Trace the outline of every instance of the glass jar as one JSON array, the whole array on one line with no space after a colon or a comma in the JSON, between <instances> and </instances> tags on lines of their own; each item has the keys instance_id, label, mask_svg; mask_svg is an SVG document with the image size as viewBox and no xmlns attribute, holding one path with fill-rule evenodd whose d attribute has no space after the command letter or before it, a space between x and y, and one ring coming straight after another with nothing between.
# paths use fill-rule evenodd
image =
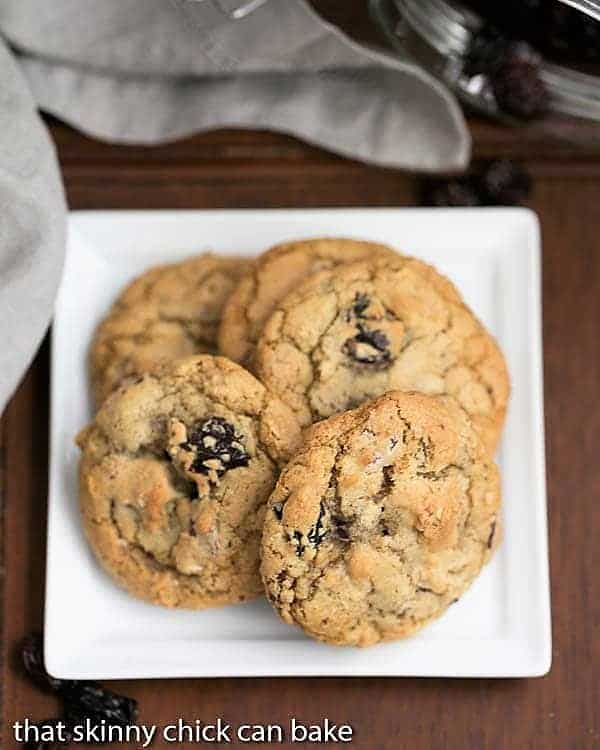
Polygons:
<instances>
[{"instance_id":1,"label":"glass jar","mask_svg":"<svg viewBox=\"0 0 600 750\"><path fill-rule=\"evenodd\" d=\"M389 43L399 56L416 61L450 87L460 100L475 110L508 123L524 125L499 110L486 75L470 75L466 63L472 40L486 24L481 15L457 0L370 0L371 15ZM541 56L539 75L549 94L549 114L528 126L571 141L600 146L600 75L582 71L570 65L557 63ZM599 11L598 3L588 0L583 0L595 14Z\"/></svg>"}]
</instances>

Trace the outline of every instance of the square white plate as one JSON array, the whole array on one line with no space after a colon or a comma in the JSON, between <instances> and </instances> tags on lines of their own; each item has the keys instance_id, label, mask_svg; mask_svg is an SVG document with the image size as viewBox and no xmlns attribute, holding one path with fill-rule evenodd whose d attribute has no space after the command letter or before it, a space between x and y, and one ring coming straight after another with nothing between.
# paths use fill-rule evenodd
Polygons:
<instances>
[{"instance_id":1,"label":"square white plate","mask_svg":"<svg viewBox=\"0 0 600 750\"><path fill-rule=\"evenodd\" d=\"M304 210L85 212L72 214L65 272L56 306L52 340L51 433L46 609L46 659L49 672L61 678L97 678L313 675L530 676L546 674L552 663L547 544L543 415L539 231L536 216L525 209L330 209ZM276 618L266 601L202 612L165 610L133 599L114 585L96 563L85 542L78 519L75 434L92 417L85 361L92 331L125 282L152 264L179 259L206 249L254 255L279 240L319 235L353 236L384 242L432 262L455 281L472 307L499 340L508 361L513 389L504 437L499 455L503 481L504 540L497 554L465 596L440 619L410 639L363 650L331 647L313 641Z\"/></svg>"}]
</instances>

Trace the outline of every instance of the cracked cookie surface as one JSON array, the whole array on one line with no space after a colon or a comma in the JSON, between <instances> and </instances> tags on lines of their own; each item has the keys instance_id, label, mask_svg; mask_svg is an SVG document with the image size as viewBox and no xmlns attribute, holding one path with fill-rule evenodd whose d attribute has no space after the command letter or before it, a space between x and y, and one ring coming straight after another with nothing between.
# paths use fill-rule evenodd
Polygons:
<instances>
[{"instance_id":1,"label":"cracked cookie surface","mask_svg":"<svg viewBox=\"0 0 600 750\"><path fill-rule=\"evenodd\" d=\"M238 365L218 356L199 355L147 374L108 397L92 422L77 438L82 452L80 464L80 508L86 535L98 559L113 578L133 594L154 603L174 607L202 608L249 600L263 591L259 573L259 547L266 501L275 484L280 468L300 442L300 428L291 410Z\"/></svg>"},{"instance_id":2,"label":"cracked cookie surface","mask_svg":"<svg viewBox=\"0 0 600 750\"><path fill-rule=\"evenodd\" d=\"M263 533L261 571L268 597L285 622L300 625L309 636L337 645L365 646L410 635L441 614L468 588L497 545L500 498L499 473L464 411L453 398L392 391L352 411L336 415L309 428L305 442L282 473L268 504Z\"/></svg>"},{"instance_id":3,"label":"cracked cookie surface","mask_svg":"<svg viewBox=\"0 0 600 750\"><path fill-rule=\"evenodd\" d=\"M199 353L217 353L217 332L223 306L240 278L250 268L251 262L245 259L221 257L208 253L176 263L152 268L129 284L114 303L106 317L97 328L90 352L90 366L92 383L96 404L100 405L109 393L127 379L144 373L165 362Z\"/></svg>"},{"instance_id":4,"label":"cracked cookie surface","mask_svg":"<svg viewBox=\"0 0 600 750\"><path fill-rule=\"evenodd\" d=\"M397 253L390 247L378 243L342 238L316 238L282 243L273 247L261 255L246 275L241 279L225 305L218 340L221 353L251 369L256 345L264 325L280 301L311 274L332 268L342 263L366 260L376 256L397 257Z\"/></svg>"},{"instance_id":5,"label":"cracked cookie surface","mask_svg":"<svg viewBox=\"0 0 600 750\"><path fill-rule=\"evenodd\" d=\"M470 416L489 450L494 451L502 429L509 392L509 379L503 356L495 341L464 303L452 283L421 260L400 257L348 264L312 276L281 302L265 326L256 350L255 371L263 383L290 405L303 425L328 417L390 390L417 390L428 394L454 396Z\"/></svg>"}]
</instances>

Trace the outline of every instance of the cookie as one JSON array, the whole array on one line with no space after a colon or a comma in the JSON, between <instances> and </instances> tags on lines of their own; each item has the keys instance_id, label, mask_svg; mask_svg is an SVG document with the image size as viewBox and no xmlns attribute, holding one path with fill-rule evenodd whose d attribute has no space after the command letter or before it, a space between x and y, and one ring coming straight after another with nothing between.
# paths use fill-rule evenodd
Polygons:
<instances>
[{"instance_id":1,"label":"cookie","mask_svg":"<svg viewBox=\"0 0 600 750\"><path fill-rule=\"evenodd\" d=\"M280 301L307 277L316 272L332 268L342 263L369 259L376 256L397 257L397 253L387 246L372 242L338 238L317 238L308 240L282 243L273 247L258 258L249 273L242 278L224 307L218 340L221 353L253 370L253 358L255 347L265 323Z\"/></svg>"},{"instance_id":2,"label":"cookie","mask_svg":"<svg viewBox=\"0 0 600 750\"><path fill-rule=\"evenodd\" d=\"M201 354L145 375L113 393L104 403L92 423L77 437L82 453L80 464L80 508L87 539L100 562L115 580L134 595L154 603L172 607L202 608L250 600L263 591L259 574L259 547L266 502L282 466L299 443L300 430L293 413L244 369L224 358Z\"/></svg>"},{"instance_id":3,"label":"cookie","mask_svg":"<svg viewBox=\"0 0 600 750\"><path fill-rule=\"evenodd\" d=\"M148 371L161 363L203 352L216 353L217 332L223 306L239 279L250 268L250 262L240 258L225 258L210 254L204 254L178 263L152 268L132 282L121 294L97 329L90 352L92 388L98 406L112 390L126 380Z\"/></svg>"},{"instance_id":4,"label":"cookie","mask_svg":"<svg viewBox=\"0 0 600 750\"><path fill-rule=\"evenodd\" d=\"M282 301L267 323L257 346L255 361L257 377L293 409L303 425L328 417L390 390L415 390L430 394L454 396L471 417L490 451L494 450L501 432L509 393L509 380L504 359L496 343L463 302L456 288L430 266L413 258L400 257L345 265L314 275Z\"/></svg>"},{"instance_id":5,"label":"cookie","mask_svg":"<svg viewBox=\"0 0 600 750\"><path fill-rule=\"evenodd\" d=\"M308 635L332 644L362 646L409 636L442 613L465 592L497 544L500 492L498 471L464 411L453 398L392 391L352 411L329 418L312 427L300 451L285 468L269 501L263 533L261 571L268 597L285 622L299 625Z\"/></svg>"}]
</instances>

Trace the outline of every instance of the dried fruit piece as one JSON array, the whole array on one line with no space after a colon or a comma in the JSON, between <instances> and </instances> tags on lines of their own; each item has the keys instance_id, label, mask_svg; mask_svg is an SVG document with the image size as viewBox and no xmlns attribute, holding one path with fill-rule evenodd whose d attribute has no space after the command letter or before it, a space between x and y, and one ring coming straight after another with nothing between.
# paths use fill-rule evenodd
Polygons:
<instances>
[{"instance_id":1,"label":"dried fruit piece","mask_svg":"<svg viewBox=\"0 0 600 750\"><path fill-rule=\"evenodd\" d=\"M207 475L214 470L219 477L231 469L248 465L250 458L244 448L241 436L235 432L235 428L223 418L217 417L210 417L194 426L188 437L186 442L181 445L184 449L195 451L196 457L190 467L190 471Z\"/></svg>"},{"instance_id":2,"label":"dried fruit piece","mask_svg":"<svg viewBox=\"0 0 600 750\"><path fill-rule=\"evenodd\" d=\"M548 92L540 76L538 63L524 57L514 56L508 58L491 77L492 90L497 103L501 110L516 117L524 119L533 119L542 115L547 111L549 102Z\"/></svg>"},{"instance_id":3,"label":"dried fruit piece","mask_svg":"<svg viewBox=\"0 0 600 750\"><path fill-rule=\"evenodd\" d=\"M41 633L35 633L28 636L24 641L22 647L22 658L25 670L40 686L57 691L61 689L64 683L60 680L51 676L46 670L44 662L43 639Z\"/></svg>"},{"instance_id":4,"label":"dried fruit piece","mask_svg":"<svg viewBox=\"0 0 600 750\"><path fill-rule=\"evenodd\" d=\"M72 739L72 728L88 719L94 724L99 724L103 719L108 724L126 726L136 722L138 714L137 700L116 693L95 682L87 681L61 680L54 678L45 671L43 656L43 638L38 632L26 637L22 647L22 657L26 672L40 686L54 690L60 695L63 703L63 716L37 723L39 740L27 743L26 747L35 750L63 750ZM59 722L63 725L60 733L62 737L57 736ZM48 727L52 729L52 733L41 731ZM52 734L53 740L47 739Z\"/></svg>"},{"instance_id":5,"label":"dried fruit piece","mask_svg":"<svg viewBox=\"0 0 600 750\"><path fill-rule=\"evenodd\" d=\"M66 716L71 723L81 723L89 718L93 723L98 723L104 719L108 724L121 726L125 726L135 723L138 715L138 708L137 701L131 698L120 695L102 686L96 682L81 681L71 683L64 694Z\"/></svg>"},{"instance_id":6,"label":"dried fruit piece","mask_svg":"<svg viewBox=\"0 0 600 750\"><path fill-rule=\"evenodd\" d=\"M464 177L427 181L424 186L422 204L442 207L470 207L492 205L519 205L528 197L531 190L531 178L521 166L509 160L496 160L480 166Z\"/></svg>"},{"instance_id":7,"label":"dried fruit piece","mask_svg":"<svg viewBox=\"0 0 600 750\"><path fill-rule=\"evenodd\" d=\"M531 188L531 179L528 173L516 163L509 160L504 159L494 161L488 164L483 171L479 179L481 190L488 203L495 205L518 205L528 198Z\"/></svg>"},{"instance_id":8,"label":"dried fruit piece","mask_svg":"<svg viewBox=\"0 0 600 750\"><path fill-rule=\"evenodd\" d=\"M522 119L532 119L543 115L548 108L549 98L547 90L540 76L540 58L530 45L523 41L516 41L508 38L494 26L486 25L472 37L464 66L464 74L469 77L480 75L486 76L499 109L506 113Z\"/></svg>"},{"instance_id":9,"label":"dried fruit piece","mask_svg":"<svg viewBox=\"0 0 600 750\"><path fill-rule=\"evenodd\" d=\"M390 366L392 362L392 357L389 348L390 343L388 337L383 331L370 329L361 323L357 324L358 334L346 340L343 346L343 352L355 362L361 365L366 365L378 369L384 369Z\"/></svg>"},{"instance_id":10,"label":"dried fruit piece","mask_svg":"<svg viewBox=\"0 0 600 750\"><path fill-rule=\"evenodd\" d=\"M476 185L471 179L462 177L441 181L430 181L426 182L422 201L423 205L430 205L438 207L476 207L482 205L482 200Z\"/></svg>"},{"instance_id":11,"label":"dried fruit piece","mask_svg":"<svg viewBox=\"0 0 600 750\"><path fill-rule=\"evenodd\" d=\"M370 300L367 294L356 292L355 298L352 309L355 316L359 318L363 317L370 304Z\"/></svg>"}]
</instances>

